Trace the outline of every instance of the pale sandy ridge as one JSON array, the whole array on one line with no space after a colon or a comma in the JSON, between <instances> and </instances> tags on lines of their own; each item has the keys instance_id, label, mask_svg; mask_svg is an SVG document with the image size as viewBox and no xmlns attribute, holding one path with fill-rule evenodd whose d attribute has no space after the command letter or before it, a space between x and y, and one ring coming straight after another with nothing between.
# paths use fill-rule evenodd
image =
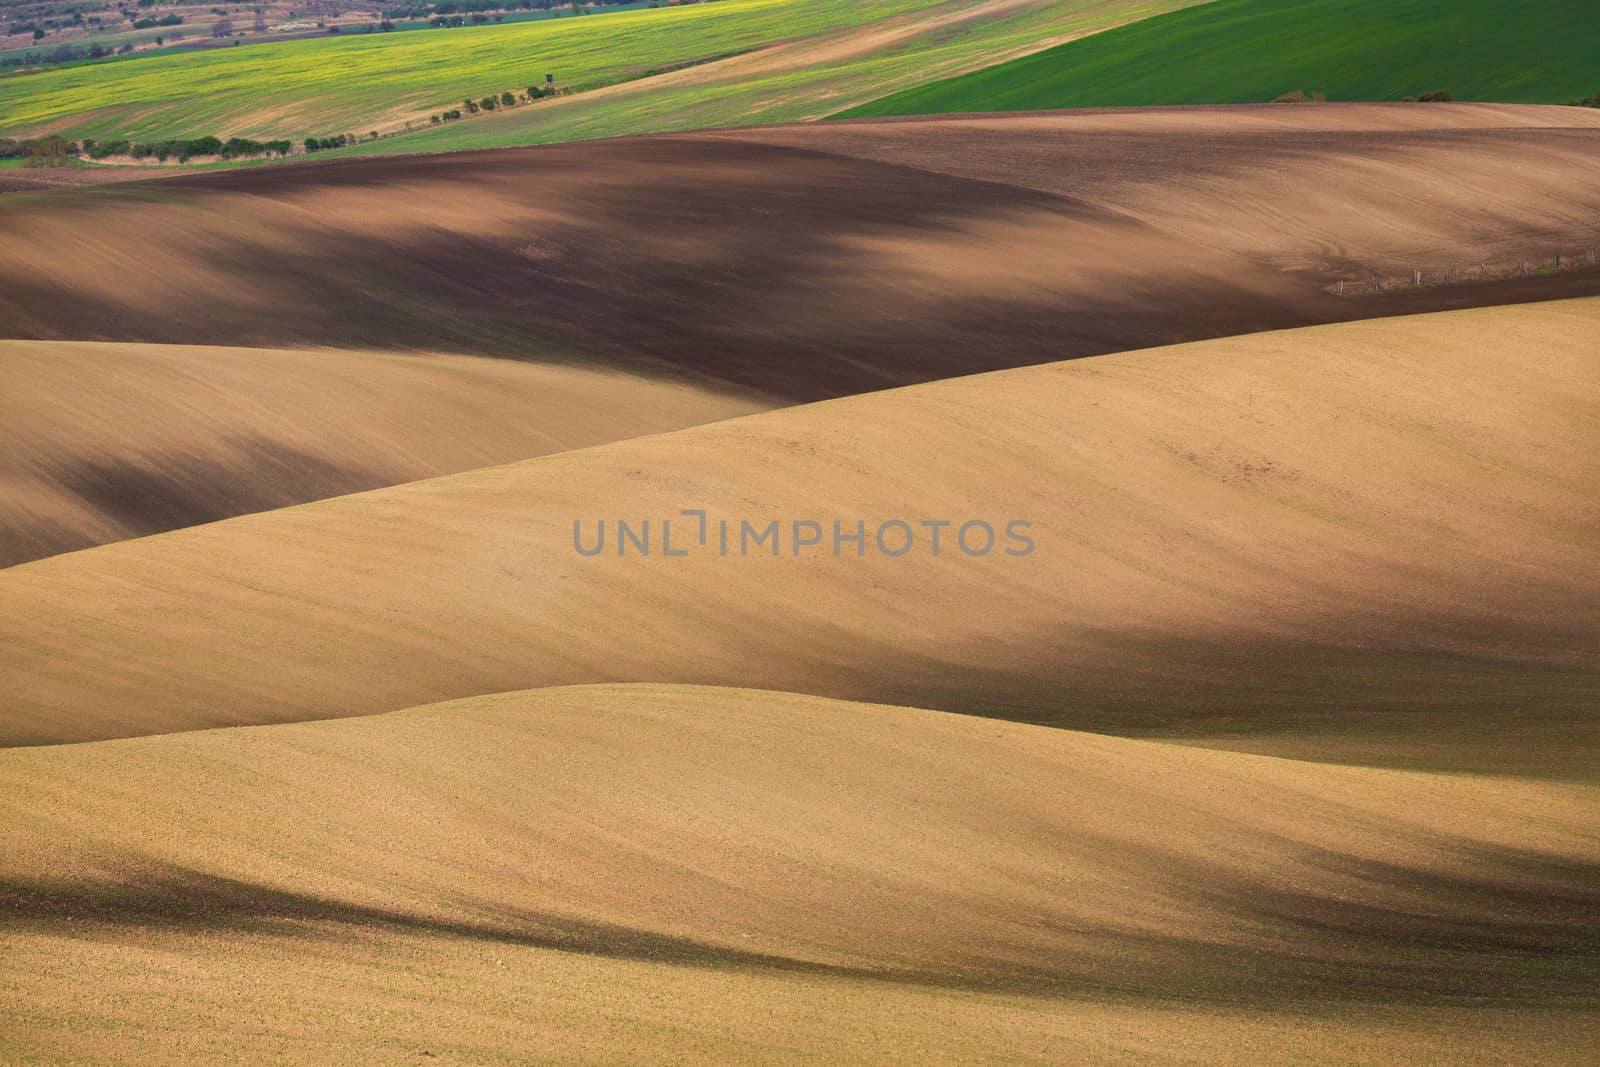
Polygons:
<instances>
[{"instance_id":1,"label":"pale sandy ridge","mask_svg":"<svg viewBox=\"0 0 1600 1067\"><path fill-rule=\"evenodd\" d=\"M663 686L594 686L482 697L382 716L0 752L0 985L20 992L28 1032L47 1047L172 1053L175 1029L203 1044L230 1035L242 1049L296 1049L355 997L363 1020L412 1015L387 1034L341 1021L345 1053L417 1042L453 1057L579 1054L628 1034L604 1059L642 1060L682 1044L763 1060L797 1048L869 1060L858 1027L890 1028L900 1055L945 1042L957 1058L1060 1057L1079 1046L1067 1023L1081 1019L1095 1047L1175 1060L1196 1040L1214 1058L1240 1041L1327 1055L1344 1039L1352 1062L1367 1062L1375 1040L1455 1060L1520 1047L1568 1056L1587 1039L1581 1024L1539 1034L1551 1011L1593 1011L1599 794L1591 787L1325 766L778 693ZM426 1008L421 977L442 974L436 996L476 995L464 1018ZM1117 1038L1108 1024L1130 1005L1153 1011L1156 1025ZM983 1031L982 1044L947 1034L941 1001ZM1482 1047L1460 1003L1504 1027ZM810 1006L822 995L839 998L839 1023ZM245 1001L227 979L246 960ZM1199 1007L1182 1037L1171 1022ZM97 1025L67 1027L82 1009Z\"/></svg>"},{"instance_id":2,"label":"pale sandy ridge","mask_svg":"<svg viewBox=\"0 0 1600 1067\"><path fill-rule=\"evenodd\" d=\"M483 692L597 681L656 681L740 685L947 708L1124 733L1215 738L1307 756L1575 777L1592 774L1600 592L1595 484L1600 483L1600 364L1594 348L1600 301L1587 300L1370 322L1230 339L968 378L791 409L257 515L14 567L0 575L0 674L9 695L0 722L10 744L48 742L368 713ZM841 554L661 557L585 558L573 551L573 523L668 518L695 506L735 521L1031 520L1032 555Z\"/></svg>"},{"instance_id":3,"label":"pale sandy ridge","mask_svg":"<svg viewBox=\"0 0 1600 1067\"><path fill-rule=\"evenodd\" d=\"M0 341L0 496L0 566L103 543L237 515L742 415L771 406L745 391L602 368L457 356L341 350L295 350L62 342Z\"/></svg>"}]
</instances>

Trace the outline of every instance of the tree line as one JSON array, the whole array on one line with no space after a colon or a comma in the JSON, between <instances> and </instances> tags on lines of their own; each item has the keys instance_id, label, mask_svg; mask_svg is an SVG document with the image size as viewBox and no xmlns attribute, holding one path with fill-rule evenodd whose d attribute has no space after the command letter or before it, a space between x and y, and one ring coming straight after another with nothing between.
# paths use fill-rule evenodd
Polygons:
<instances>
[{"instance_id":1,"label":"tree line","mask_svg":"<svg viewBox=\"0 0 1600 1067\"><path fill-rule=\"evenodd\" d=\"M435 124L461 119L464 115L476 115L482 112L492 112L498 109L512 107L521 104L569 94L571 89L550 84L542 85L529 85L524 93L519 94L511 90L506 90L497 95L493 94L474 100L470 98L464 100L460 108L453 108L431 116L430 121Z\"/></svg>"},{"instance_id":2,"label":"tree line","mask_svg":"<svg viewBox=\"0 0 1600 1067\"><path fill-rule=\"evenodd\" d=\"M115 156L128 156L137 160L154 158L163 163L173 158L182 164L196 157L214 156L226 160L251 157L272 156L285 157L293 151L293 143L288 140L259 141L235 136L225 141L213 136L152 142L135 142L124 139L97 140L90 137L76 143L58 135L35 139L0 139L0 158L23 159L26 166L65 166L83 157L100 161Z\"/></svg>"}]
</instances>

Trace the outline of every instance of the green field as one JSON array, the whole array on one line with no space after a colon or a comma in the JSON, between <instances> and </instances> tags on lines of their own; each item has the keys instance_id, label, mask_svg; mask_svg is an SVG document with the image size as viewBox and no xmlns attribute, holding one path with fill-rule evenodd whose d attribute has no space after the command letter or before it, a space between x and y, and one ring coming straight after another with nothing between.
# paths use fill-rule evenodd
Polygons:
<instances>
[{"instance_id":1,"label":"green field","mask_svg":"<svg viewBox=\"0 0 1600 1067\"><path fill-rule=\"evenodd\" d=\"M1593 0L1216 0L965 75L933 82L842 111L839 117L1116 106L1264 102L1295 89L1325 92L1329 100L1395 100L1443 87L1459 99L1535 103L1567 103L1600 90L1600 5Z\"/></svg>"},{"instance_id":2,"label":"green field","mask_svg":"<svg viewBox=\"0 0 1600 1067\"><path fill-rule=\"evenodd\" d=\"M489 118L452 124L341 151L364 154L470 149L554 142L650 132L679 131L744 124L804 121L826 118L848 104L870 100L899 87L920 84L931 75L976 69L1014 55L1037 51L1042 43L1090 34L1201 0L1034 0L999 11L984 10L965 0L945 0L935 4L863 4L879 16L872 21L785 40L783 48L694 69L691 77L645 79L598 94L580 94L551 105L521 107ZM817 7L815 0L794 0L798 5ZM892 45L883 45L882 35L894 33Z\"/></svg>"},{"instance_id":3,"label":"green field","mask_svg":"<svg viewBox=\"0 0 1600 1067\"><path fill-rule=\"evenodd\" d=\"M391 133L471 97L525 87L551 73L575 95L371 142L345 152L399 152L510 145L762 121L816 118L939 75L976 69L1058 41L1192 3L1196 0L1028 0L993 10L959 0L720 0L715 3L452 30L322 38L75 66L0 80L0 136L55 132L74 138L153 140L204 135L291 139L375 130ZM737 58L659 77L650 75L731 55Z\"/></svg>"}]
</instances>

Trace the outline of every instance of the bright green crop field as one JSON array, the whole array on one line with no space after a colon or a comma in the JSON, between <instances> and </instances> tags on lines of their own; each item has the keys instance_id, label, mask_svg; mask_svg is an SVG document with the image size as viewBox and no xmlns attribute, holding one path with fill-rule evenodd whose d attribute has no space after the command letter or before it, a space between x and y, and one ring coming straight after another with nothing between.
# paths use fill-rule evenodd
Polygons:
<instances>
[{"instance_id":1,"label":"bright green crop field","mask_svg":"<svg viewBox=\"0 0 1600 1067\"><path fill-rule=\"evenodd\" d=\"M462 99L530 85L552 72L563 86L587 90L639 76L652 68L740 50L864 17L857 0L721 0L715 3L593 15L583 18L389 34L329 37L85 65L0 80L0 132L48 130L69 136L122 137L146 140L208 134L269 138L358 132L461 104ZM928 6L928 0L897 0L900 7Z\"/></svg>"},{"instance_id":2,"label":"bright green crop field","mask_svg":"<svg viewBox=\"0 0 1600 1067\"><path fill-rule=\"evenodd\" d=\"M632 133L824 117L841 109L941 75L974 69L1197 0L1017 0L1007 3L960 0L720 0L710 3L475 28L323 38L84 65L0 79L0 136L60 133L72 138L147 140L208 135L292 139L379 130L387 133L472 98L526 87L551 73L575 94L362 144L339 154L425 151L535 143Z\"/></svg>"},{"instance_id":3,"label":"bright green crop field","mask_svg":"<svg viewBox=\"0 0 1600 1067\"><path fill-rule=\"evenodd\" d=\"M569 96L553 106L535 105L344 150L338 154L370 154L499 147L652 132L678 131L746 124L806 121L828 117L843 107L946 73L974 69L1063 40L1095 32L1202 0L1026 0L1003 7L963 0L908 5L860 1L883 16L869 23L832 28L801 38L788 38L780 48L698 68L684 76L644 79L600 93ZM815 0L796 0L811 7Z\"/></svg>"},{"instance_id":4,"label":"bright green crop field","mask_svg":"<svg viewBox=\"0 0 1600 1067\"><path fill-rule=\"evenodd\" d=\"M1435 89L1449 89L1456 99L1565 104L1600 90L1600 4L1593 0L1214 0L972 73L930 83L843 111L838 117L1089 107L1268 101L1293 90L1323 91L1330 100L1397 100Z\"/></svg>"}]
</instances>

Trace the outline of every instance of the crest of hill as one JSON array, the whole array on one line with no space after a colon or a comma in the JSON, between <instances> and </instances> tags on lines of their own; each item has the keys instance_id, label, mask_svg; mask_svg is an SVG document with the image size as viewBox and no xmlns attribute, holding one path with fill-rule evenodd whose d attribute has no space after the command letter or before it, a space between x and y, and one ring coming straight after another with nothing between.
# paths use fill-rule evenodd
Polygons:
<instances>
[{"instance_id":1,"label":"crest of hill","mask_svg":"<svg viewBox=\"0 0 1600 1067\"><path fill-rule=\"evenodd\" d=\"M10 337L269 347L395 348L573 360L621 370L728 384L778 400L813 400L988 370L1189 340L1363 317L1594 292L1600 272L1578 271L1479 284L1435 285L1446 269L1468 277L1600 251L1600 114L1587 109L1353 105L1343 108L1255 108L785 127L716 135L628 139L518 150L274 167L0 198L0 323ZM1331 292L1343 280L1366 286L1375 272L1397 288L1355 300ZM1409 288L1419 269L1430 285Z\"/></svg>"},{"instance_id":2,"label":"crest of hill","mask_svg":"<svg viewBox=\"0 0 1600 1067\"><path fill-rule=\"evenodd\" d=\"M1595 767L1596 514L1600 424L1594 344L1600 300L1437 314L1235 338L960 379L784 410L266 513L25 564L0 573L0 669L9 695L0 722L9 744L55 742L367 713L485 692L598 681L656 681L770 687L1334 759L1584 777ZM1029 520L1037 547L1030 556L829 553L674 558L577 554L573 524L675 517L686 507L737 521Z\"/></svg>"},{"instance_id":3,"label":"crest of hill","mask_svg":"<svg viewBox=\"0 0 1600 1067\"><path fill-rule=\"evenodd\" d=\"M544 1026L545 1052L594 1039L595 1017L632 1030L665 998L697 1017L731 973L747 980L741 1002L760 1013L826 982L853 1020L870 992L893 1006L948 997L983 1003L997 1022L1031 1002L1051 1048L1067 1048L1059 1023L1117 1006L1218 1012L1320 1016L1298 1040L1317 1048L1319 1030L1383 1026L1370 1005L1406 990L1406 1007L1515 1013L1594 1002L1596 787L1326 766L779 693L669 686L592 686L481 697L379 716L0 753L0 923L9 938L0 984L52 959L23 992L27 1027L58 1030L93 989L101 1018L138 1003L143 1025L50 1039L123 1048L179 1023L252 1012L248 1043L302 1039L342 998L366 1002L351 1041L373 1041L367 1018L411 1005L413 976L479 960L470 988L516 1020L553 1020L573 996L591 1013L580 1025ZM421 1011L400 1029L412 1040L471 1041L455 1012ZM229 983L183 980L192 968L230 972L229 956L260 962L247 1005ZM818 1021L784 1011L767 1026L767 1040L804 1041ZM1405 1040L1439 1054L1464 1040L1436 1021ZM1555 1027L1538 1043L1569 1051L1585 1040L1582 1027ZM1198 1027L1206 1045L1239 1040L1237 1020ZM942 1013L919 1012L906 1024L926 1042ZM751 1036L720 1026L695 1040L738 1044ZM362 971L384 957L406 960L369 985ZM165 968L131 966L158 946L168 952ZM529 1039L520 1029L493 1028L501 1047ZM289 1014L276 1007L297 978L305 982ZM670 1032L640 1039L646 1049L678 1040ZM73 994L61 975L93 976ZM143 997L107 997L137 981ZM1526 1014L1510 1034L1539 1030ZM321 969L346 980L304 981ZM1149 1036L1162 1057L1178 1050Z\"/></svg>"},{"instance_id":4,"label":"crest of hill","mask_svg":"<svg viewBox=\"0 0 1600 1067\"><path fill-rule=\"evenodd\" d=\"M589 367L474 357L351 350L294 350L72 342L0 341L0 421L7 429L0 465L7 506L0 520L0 566L238 515L746 414L769 406L754 396L714 385Z\"/></svg>"}]
</instances>

